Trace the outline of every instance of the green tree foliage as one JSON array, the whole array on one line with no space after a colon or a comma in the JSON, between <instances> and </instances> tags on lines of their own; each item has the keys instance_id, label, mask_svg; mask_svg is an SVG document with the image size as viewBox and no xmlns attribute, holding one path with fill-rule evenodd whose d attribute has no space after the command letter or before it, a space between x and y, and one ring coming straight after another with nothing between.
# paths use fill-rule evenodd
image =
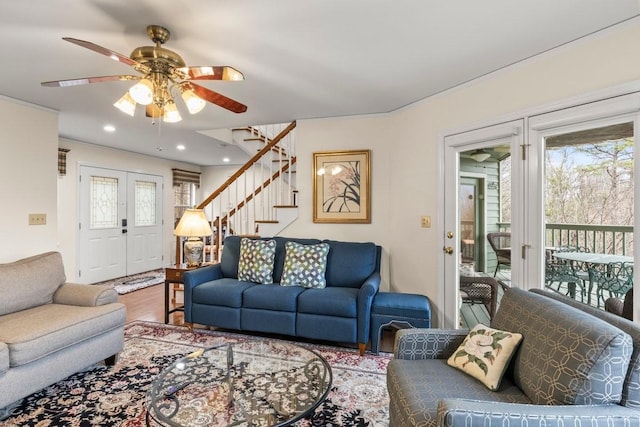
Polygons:
<instances>
[{"instance_id":1,"label":"green tree foliage","mask_svg":"<svg viewBox=\"0 0 640 427\"><path fill-rule=\"evenodd\" d=\"M546 183L545 206L546 222L551 223L626 225L633 224L633 141L630 137L625 139L567 146L547 149L546 153L545 170Z\"/></svg>"}]
</instances>

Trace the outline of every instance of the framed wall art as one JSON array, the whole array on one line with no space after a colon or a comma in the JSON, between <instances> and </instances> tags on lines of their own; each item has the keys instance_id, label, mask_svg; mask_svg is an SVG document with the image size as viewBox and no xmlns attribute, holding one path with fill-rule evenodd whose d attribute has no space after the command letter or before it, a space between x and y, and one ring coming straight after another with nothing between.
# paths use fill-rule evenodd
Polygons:
<instances>
[{"instance_id":1,"label":"framed wall art","mask_svg":"<svg viewBox=\"0 0 640 427\"><path fill-rule=\"evenodd\" d=\"M355 150L353 151L344 151L322 152L313 153L313 223L371 223L370 180L370 150Z\"/></svg>"}]
</instances>

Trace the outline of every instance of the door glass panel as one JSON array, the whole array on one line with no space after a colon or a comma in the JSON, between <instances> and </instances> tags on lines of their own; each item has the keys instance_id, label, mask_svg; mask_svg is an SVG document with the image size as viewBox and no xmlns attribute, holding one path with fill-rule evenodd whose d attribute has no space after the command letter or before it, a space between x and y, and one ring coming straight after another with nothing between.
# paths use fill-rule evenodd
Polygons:
<instances>
[{"instance_id":1,"label":"door glass panel","mask_svg":"<svg viewBox=\"0 0 640 427\"><path fill-rule=\"evenodd\" d=\"M632 269L633 245L634 190L633 181L633 121L553 135L545 137L545 250L545 286L603 310L605 300L612 296L621 298L633 285L633 276L625 273ZM626 263L627 268L618 268L617 262Z\"/></svg>"},{"instance_id":2,"label":"door glass panel","mask_svg":"<svg viewBox=\"0 0 640 427\"><path fill-rule=\"evenodd\" d=\"M91 176L90 181L90 229L96 229L113 228L118 227L118 179L109 177Z\"/></svg>"},{"instance_id":3,"label":"door glass panel","mask_svg":"<svg viewBox=\"0 0 640 427\"><path fill-rule=\"evenodd\" d=\"M460 153L459 201L460 271L460 318L462 327L471 328L478 323L489 324L503 292L499 281L508 285L511 279L510 252L510 239L495 239L501 250L500 256L492 247L488 238L493 233L510 231L511 206L510 187L510 146L506 144L485 148L481 150L471 150Z\"/></svg>"},{"instance_id":4,"label":"door glass panel","mask_svg":"<svg viewBox=\"0 0 640 427\"><path fill-rule=\"evenodd\" d=\"M149 226L156 225L156 183L136 180L135 183L135 226Z\"/></svg>"}]
</instances>

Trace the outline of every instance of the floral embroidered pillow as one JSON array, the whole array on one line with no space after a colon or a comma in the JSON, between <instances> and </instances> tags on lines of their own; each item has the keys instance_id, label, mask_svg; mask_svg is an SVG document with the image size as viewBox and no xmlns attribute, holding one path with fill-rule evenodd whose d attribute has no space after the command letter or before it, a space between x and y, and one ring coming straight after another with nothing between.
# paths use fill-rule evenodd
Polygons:
<instances>
[{"instance_id":1,"label":"floral embroidered pillow","mask_svg":"<svg viewBox=\"0 0 640 427\"><path fill-rule=\"evenodd\" d=\"M482 382L488 388L493 391L498 390L502 378L510 360L517 348L522 338L521 334L497 330L478 323L469 333L461 345L447 361L448 365L457 368Z\"/></svg>"},{"instance_id":2,"label":"floral embroidered pillow","mask_svg":"<svg viewBox=\"0 0 640 427\"><path fill-rule=\"evenodd\" d=\"M327 243L322 243L309 245L305 245L294 242L287 242L285 246L285 254L284 267L280 285L283 286L301 286L309 288L326 288L326 280L325 276L327 256L330 248Z\"/></svg>"},{"instance_id":3,"label":"floral embroidered pillow","mask_svg":"<svg viewBox=\"0 0 640 427\"><path fill-rule=\"evenodd\" d=\"M273 274L276 246L275 240L260 240L244 238L241 240L240 253L238 267L238 280L263 284L273 284Z\"/></svg>"}]
</instances>

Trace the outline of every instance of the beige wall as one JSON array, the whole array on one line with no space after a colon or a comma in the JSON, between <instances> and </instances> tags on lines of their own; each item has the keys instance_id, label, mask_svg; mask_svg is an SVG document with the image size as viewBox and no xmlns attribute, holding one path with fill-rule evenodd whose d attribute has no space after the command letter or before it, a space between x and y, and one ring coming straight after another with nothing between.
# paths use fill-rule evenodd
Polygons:
<instances>
[{"instance_id":1,"label":"beige wall","mask_svg":"<svg viewBox=\"0 0 640 427\"><path fill-rule=\"evenodd\" d=\"M57 218L56 189L57 179L58 119L57 113L27 105L7 98L0 98L0 143L2 163L0 170L0 179L2 183L0 194L3 206L0 227L0 262L9 262L45 251L57 250ZM28 217L30 213L46 213L46 225L28 226Z\"/></svg>"}]
</instances>

